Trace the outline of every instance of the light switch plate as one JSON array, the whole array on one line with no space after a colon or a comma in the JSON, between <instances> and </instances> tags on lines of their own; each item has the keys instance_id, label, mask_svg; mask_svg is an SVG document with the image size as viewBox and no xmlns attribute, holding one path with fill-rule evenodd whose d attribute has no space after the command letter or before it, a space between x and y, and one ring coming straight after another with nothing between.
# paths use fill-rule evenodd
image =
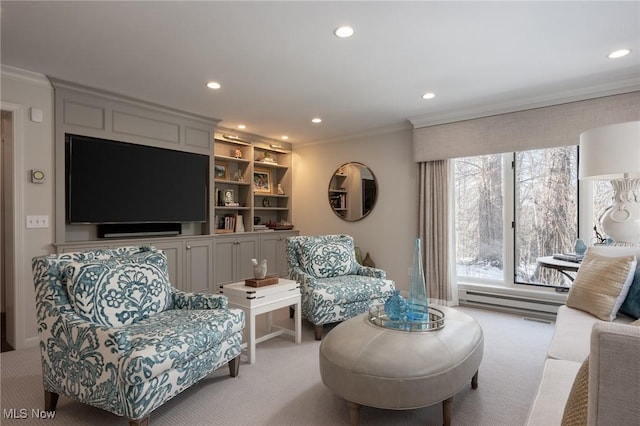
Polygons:
<instances>
[{"instance_id":1,"label":"light switch plate","mask_svg":"<svg viewBox=\"0 0 640 426\"><path fill-rule=\"evenodd\" d=\"M26 218L26 228L30 229L33 228L49 228L49 215L27 215Z\"/></svg>"}]
</instances>

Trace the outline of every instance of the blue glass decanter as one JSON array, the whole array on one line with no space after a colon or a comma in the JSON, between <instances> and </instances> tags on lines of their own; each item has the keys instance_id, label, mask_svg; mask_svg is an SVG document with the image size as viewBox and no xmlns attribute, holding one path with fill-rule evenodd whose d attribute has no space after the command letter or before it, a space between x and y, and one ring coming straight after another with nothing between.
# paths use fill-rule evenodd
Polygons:
<instances>
[{"instance_id":1,"label":"blue glass decanter","mask_svg":"<svg viewBox=\"0 0 640 426\"><path fill-rule=\"evenodd\" d=\"M413 265L411 277L408 302L407 317L408 321L429 321L428 301L426 291L425 278L422 264L421 243L420 237L415 240Z\"/></svg>"}]
</instances>

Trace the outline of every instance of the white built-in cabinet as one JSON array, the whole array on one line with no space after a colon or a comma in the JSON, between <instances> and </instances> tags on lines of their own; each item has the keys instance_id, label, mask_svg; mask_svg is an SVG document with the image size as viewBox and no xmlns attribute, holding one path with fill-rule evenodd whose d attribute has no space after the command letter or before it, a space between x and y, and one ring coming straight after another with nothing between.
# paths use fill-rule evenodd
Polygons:
<instances>
[{"instance_id":1,"label":"white built-in cabinet","mask_svg":"<svg viewBox=\"0 0 640 426\"><path fill-rule=\"evenodd\" d=\"M218 119L200 116L60 80L52 79L55 96L55 151L56 173L55 178L56 206L55 211L56 249L59 253L104 248L150 245L165 251L168 261L169 279L174 286L182 291L217 293L220 286L231 282L240 281L253 276L252 259L268 259L268 273L286 277L285 238L299 233L292 229L291 193L292 189L291 144L217 127ZM98 239L96 225L87 224L71 225L65 222L66 189L65 184L65 134L75 134L208 155L210 168L209 216L206 223L182 223L182 235L171 237L137 237L125 239ZM233 229L220 229L220 218L232 217L236 223ZM259 220L259 225L268 224L271 230L259 230L253 225Z\"/></svg>"}]
</instances>

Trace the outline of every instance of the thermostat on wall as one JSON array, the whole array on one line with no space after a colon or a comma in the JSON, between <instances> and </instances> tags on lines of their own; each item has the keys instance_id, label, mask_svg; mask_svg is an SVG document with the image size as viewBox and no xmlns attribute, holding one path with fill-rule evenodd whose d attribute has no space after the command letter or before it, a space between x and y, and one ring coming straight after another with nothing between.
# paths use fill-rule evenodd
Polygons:
<instances>
[{"instance_id":1,"label":"thermostat on wall","mask_svg":"<svg viewBox=\"0 0 640 426\"><path fill-rule=\"evenodd\" d=\"M31 170L31 182L34 183L44 183L45 181L45 175L43 171L42 170L34 169L35 170Z\"/></svg>"}]
</instances>

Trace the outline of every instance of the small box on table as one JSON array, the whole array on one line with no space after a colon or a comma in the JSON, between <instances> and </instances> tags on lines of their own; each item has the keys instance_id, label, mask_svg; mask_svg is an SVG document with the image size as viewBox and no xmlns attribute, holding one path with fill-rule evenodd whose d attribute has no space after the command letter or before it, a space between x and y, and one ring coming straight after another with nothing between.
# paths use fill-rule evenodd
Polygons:
<instances>
[{"instance_id":1,"label":"small box on table","mask_svg":"<svg viewBox=\"0 0 640 426\"><path fill-rule=\"evenodd\" d=\"M267 276L264 278L260 279L254 278L245 280L245 284L246 286L255 287L261 287L269 285L278 284L279 280L277 276L273 275L274 276Z\"/></svg>"}]
</instances>

